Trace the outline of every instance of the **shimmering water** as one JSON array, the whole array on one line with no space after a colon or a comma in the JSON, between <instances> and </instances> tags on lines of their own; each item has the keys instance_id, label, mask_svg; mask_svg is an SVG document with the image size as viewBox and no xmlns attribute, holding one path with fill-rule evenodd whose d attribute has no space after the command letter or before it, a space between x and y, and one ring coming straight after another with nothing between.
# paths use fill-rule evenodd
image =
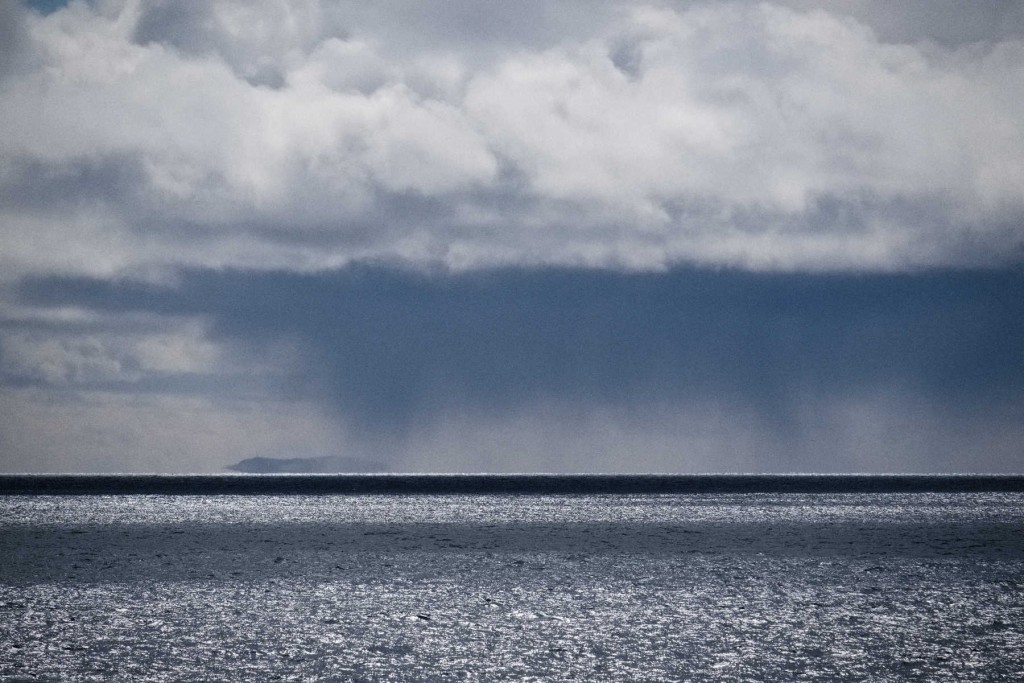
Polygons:
<instances>
[{"instance_id":1,"label":"shimmering water","mask_svg":"<svg viewBox=\"0 0 1024 683\"><path fill-rule=\"evenodd\" d=\"M0 679L83 680L770 680L1024 680L1024 493L981 494L804 494L557 496L0 496Z\"/></svg>"}]
</instances>

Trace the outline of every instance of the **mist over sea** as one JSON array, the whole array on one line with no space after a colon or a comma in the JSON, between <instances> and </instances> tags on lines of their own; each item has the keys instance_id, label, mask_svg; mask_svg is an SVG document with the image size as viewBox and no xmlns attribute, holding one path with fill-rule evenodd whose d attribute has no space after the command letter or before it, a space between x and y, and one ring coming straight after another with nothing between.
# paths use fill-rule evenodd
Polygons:
<instances>
[{"instance_id":1,"label":"mist over sea","mask_svg":"<svg viewBox=\"0 0 1024 683\"><path fill-rule=\"evenodd\" d=\"M863 490L806 490L809 479L789 478L789 490L650 493L624 490L618 493L426 493L174 495L133 493L76 495L15 492L8 476L0 486L0 617L0 680L602 680L1019 680L1024 677L1024 499L1019 478L961 478L961 490L940 490L893 491Z\"/></svg>"}]
</instances>

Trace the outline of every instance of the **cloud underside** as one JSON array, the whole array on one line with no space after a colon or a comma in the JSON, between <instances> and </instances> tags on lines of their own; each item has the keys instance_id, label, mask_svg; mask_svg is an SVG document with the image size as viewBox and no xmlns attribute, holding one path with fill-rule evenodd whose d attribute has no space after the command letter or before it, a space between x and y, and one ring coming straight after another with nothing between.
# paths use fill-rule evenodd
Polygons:
<instances>
[{"instance_id":1,"label":"cloud underside","mask_svg":"<svg viewBox=\"0 0 1024 683\"><path fill-rule=\"evenodd\" d=\"M181 271L174 284L64 277L28 279L20 286L20 300L44 310L76 309L117 320L129 315L196 321L202 342L217 349L221 374L190 384L154 361L153 339L143 350L107 347L91 332L96 350L65 343L60 358L75 350L77 366L48 376L41 356L6 354L7 382L20 378L23 388L146 396L148 401L211 401L213 406L272 405L314 406L319 418L307 416L294 424L331 423L282 451L227 449L224 454L306 457L330 454L380 461L389 469L622 471L1011 469L1020 465L1019 437L1024 394L1024 280L1017 271L969 271L887 276L789 275L679 269L655 275L574 269L511 269L453 275L361 266L317 275L247 271ZM192 358L191 372L197 375L204 350L179 341L174 358ZM224 370L233 365L257 374L232 376ZM232 413L225 426L244 421Z\"/></svg>"},{"instance_id":2,"label":"cloud underside","mask_svg":"<svg viewBox=\"0 0 1024 683\"><path fill-rule=\"evenodd\" d=\"M682 263L731 265L761 270L891 270L942 265L996 266L1021 261L1024 208L1024 48L1021 12L998 2L976 5L973 20L925 21L913 2L897 12L888 3L834 2L812 11L802 3L525 3L513 12L458 2L430 12L396 1L373 10L343 3L283 2L140 3L109 1L73 4L45 16L5 4L4 67L0 74L0 217L6 230L0 263L8 274L53 271L105 274L173 265L319 269L374 258L465 267L553 264L651 270Z\"/></svg>"}]
</instances>

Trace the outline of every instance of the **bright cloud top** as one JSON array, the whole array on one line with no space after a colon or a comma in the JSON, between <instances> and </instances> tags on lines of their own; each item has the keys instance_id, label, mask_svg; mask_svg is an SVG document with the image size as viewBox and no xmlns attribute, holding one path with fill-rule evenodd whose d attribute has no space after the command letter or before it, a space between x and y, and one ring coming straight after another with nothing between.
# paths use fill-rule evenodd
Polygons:
<instances>
[{"instance_id":1,"label":"bright cloud top","mask_svg":"<svg viewBox=\"0 0 1024 683\"><path fill-rule=\"evenodd\" d=\"M183 4L103 0L73 3L47 16L8 6L0 83L0 220L4 227L0 265L9 274L56 271L108 274L174 264L319 269L370 258L469 268L513 264L554 264L652 269L687 263L793 270L896 270L925 266L1006 265L1024 257L1024 38L1012 32L966 43L882 39L861 2L852 14L752 3L525 5L517 23L483 7L456 3L431 19L410 3L386 3L375 10L309 0Z\"/></svg>"}]
</instances>

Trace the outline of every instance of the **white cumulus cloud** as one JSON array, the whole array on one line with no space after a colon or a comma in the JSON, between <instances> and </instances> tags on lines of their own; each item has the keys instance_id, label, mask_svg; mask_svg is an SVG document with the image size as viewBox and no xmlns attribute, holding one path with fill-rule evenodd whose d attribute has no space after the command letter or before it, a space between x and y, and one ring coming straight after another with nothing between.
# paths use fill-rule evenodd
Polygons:
<instances>
[{"instance_id":1,"label":"white cumulus cloud","mask_svg":"<svg viewBox=\"0 0 1024 683\"><path fill-rule=\"evenodd\" d=\"M980 4L973 24L913 33L914 3L900 12L872 2L784 3L621 3L524 5L517 22L476 3L453 3L431 17L399 0L372 8L313 0L188 3L107 0L72 3L46 17L18 6L4 9L10 37L0 75L0 264L9 277L56 270L107 274L180 264L310 269L381 258L463 267L549 263L656 269L683 262L767 269L901 269L925 266L1005 264L1021 260L1024 236L1024 39L1002 3Z\"/></svg>"}]
</instances>

